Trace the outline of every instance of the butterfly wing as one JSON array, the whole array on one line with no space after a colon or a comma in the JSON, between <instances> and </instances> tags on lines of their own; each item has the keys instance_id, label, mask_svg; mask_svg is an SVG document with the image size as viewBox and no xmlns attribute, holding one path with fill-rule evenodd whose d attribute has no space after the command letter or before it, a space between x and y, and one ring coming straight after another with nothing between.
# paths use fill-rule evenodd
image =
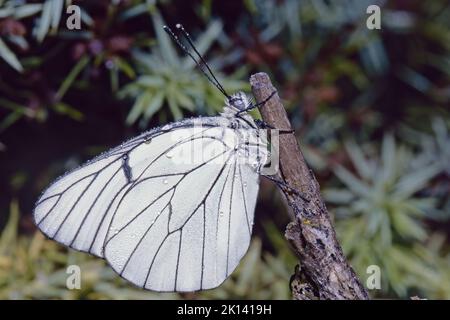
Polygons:
<instances>
[{"instance_id":1,"label":"butterfly wing","mask_svg":"<svg viewBox=\"0 0 450 320\"><path fill-rule=\"evenodd\" d=\"M219 285L232 273L247 250L250 242L254 212L258 190L259 175L248 165L239 161L239 154L233 144L235 132L231 129L215 128L205 132L201 139L195 140L195 135L190 135L190 143L181 144L173 148L160 159L152 163L143 171L141 177L126 192L117 206L105 244L105 257L114 270L124 278L141 287L156 291L191 291L213 288ZM193 150L198 150L199 161L193 161L188 164L180 165ZM172 165L166 165L169 154ZM133 152L129 157L133 168Z\"/></svg>"},{"instance_id":2,"label":"butterfly wing","mask_svg":"<svg viewBox=\"0 0 450 320\"><path fill-rule=\"evenodd\" d=\"M67 173L58 179L43 192L35 206L33 216L36 224L41 231L50 238L75 249L103 257L103 245L111 220L113 208L121 198L126 190L131 185L128 161L129 154L138 149L145 150L143 146L147 146L150 141L175 130L194 126L193 121L183 121L152 130L132 139L113 149L104 153L83 165ZM214 124L214 117L204 119L208 125ZM142 156L134 160L144 162L148 159Z\"/></svg>"},{"instance_id":3,"label":"butterfly wing","mask_svg":"<svg viewBox=\"0 0 450 320\"><path fill-rule=\"evenodd\" d=\"M249 247L258 187L258 175L250 166L239 162L239 154L235 148L236 130L224 129L222 117L202 118L203 127L197 128L195 123L187 121L145 133L100 156L60 178L45 191L36 205L34 216L36 224L49 237L72 248L106 258L109 263L121 276L139 286L156 291L191 291L216 287L233 271Z\"/></svg>"}]
</instances>

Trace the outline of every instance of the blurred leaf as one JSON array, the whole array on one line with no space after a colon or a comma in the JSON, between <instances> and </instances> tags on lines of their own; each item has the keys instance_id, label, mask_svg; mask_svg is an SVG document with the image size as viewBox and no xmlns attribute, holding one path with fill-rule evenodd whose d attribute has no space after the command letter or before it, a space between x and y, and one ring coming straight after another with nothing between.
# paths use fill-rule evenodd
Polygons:
<instances>
[{"instance_id":1,"label":"blurred leaf","mask_svg":"<svg viewBox=\"0 0 450 320\"><path fill-rule=\"evenodd\" d=\"M155 95L146 109L144 113L144 119L148 121L156 112L160 110L163 104L164 98L164 94L165 93L161 92Z\"/></svg>"},{"instance_id":2,"label":"blurred leaf","mask_svg":"<svg viewBox=\"0 0 450 320\"><path fill-rule=\"evenodd\" d=\"M158 11L154 10L152 13L152 19L154 28L157 38L160 49L164 54L165 59L167 59L168 63L174 66L179 65L179 60L173 46L170 38L163 29L164 22L161 16Z\"/></svg>"},{"instance_id":3,"label":"blurred leaf","mask_svg":"<svg viewBox=\"0 0 450 320\"><path fill-rule=\"evenodd\" d=\"M0 255L2 256L9 253L13 250L13 246L16 241L17 236L18 222L20 217L19 212L19 208L17 200L13 200L10 205L10 214L8 222L4 229L2 231L0 237Z\"/></svg>"},{"instance_id":4,"label":"blurred leaf","mask_svg":"<svg viewBox=\"0 0 450 320\"><path fill-rule=\"evenodd\" d=\"M136 100L132 108L127 117L126 122L127 124L131 124L135 122L139 116L143 113L146 107L149 103L152 97L151 95L147 93L148 94L141 94Z\"/></svg>"},{"instance_id":5,"label":"blurred leaf","mask_svg":"<svg viewBox=\"0 0 450 320\"><path fill-rule=\"evenodd\" d=\"M0 56L13 68L19 72L23 72L23 68L21 64L14 53L8 48L4 41L0 38Z\"/></svg>"},{"instance_id":6,"label":"blurred leaf","mask_svg":"<svg viewBox=\"0 0 450 320\"><path fill-rule=\"evenodd\" d=\"M55 111L61 114L66 115L75 120L79 121L83 120L84 117L82 113L81 112L66 104L61 102L57 102L59 103L56 103L52 106Z\"/></svg>"},{"instance_id":7,"label":"blurred leaf","mask_svg":"<svg viewBox=\"0 0 450 320\"><path fill-rule=\"evenodd\" d=\"M39 3L31 3L29 4L24 4L15 8L14 12L14 16L16 19L20 19L35 15L35 14L39 13L42 9L43 5Z\"/></svg>"},{"instance_id":8,"label":"blurred leaf","mask_svg":"<svg viewBox=\"0 0 450 320\"><path fill-rule=\"evenodd\" d=\"M398 181L396 195L397 195L403 198L408 197L412 195L418 191L425 188L430 180L439 173L439 168L435 166L430 166L418 171L409 173L408 175L405 175Z\"/></svg>"},{"instance_id":9,"label":"blurred leaf","mask_svg":"<svg viewBox=\"0 0 450 320\"><path fill-rule=\"evenodd\" d=\"M76 78L89 62L90 60L91 59L87 56L83 56L72 69L62 83L56 94L56 99L61 100Z\"/></svg>"},{"instance_id":10,"label":"blurred leaf","mask_svg":"<svg viewBox=\"0 0 450 320\"><path fill-rule=\"evenodd\" d=\"M353 142L348 141L345 144L346 149L358 173L362 178L366 179L370 179L372 176L374 172L372 165L366 160L361 149Z\"/></svg>"},{"instance_id":11,"label":"blurred leaf","mask_svg":"<svg viewBox=\"0 0 450 320\"><path fill-rule=\"evenodd\" d=\"M7 116L0 122L0 132L4 131L6 129L12 125L17 121L23 116L23 113L21 112L16 111L12 112Z\"/></svg>"},{"instance_id":12,"label":"blurred leaf","mask_svg":"<svg viewBox=\"0 0 450 320\"><path fill-rule=\"evenodd\" d=\"M56 0L46 0L44 4L43 5L41 16L39 22L36 33L36 37L39 42L42 42L46 36L49 30L51 24L52 18L52 13L54 2Z\"/></svg>"},{"instance_id":13,"label":"blurred leaf","mask_svg":"<svg viewBox=\"0 0 450 320\"><path fill-rule=\"evenodd\" d=\"M343 167L341 166L337 166L334 170L334 172L339 179L350 189L355 193L362 196L368 196L371 194L370 187L364 182L358 179L349 171Z\"/></svg>"}]
</instances>

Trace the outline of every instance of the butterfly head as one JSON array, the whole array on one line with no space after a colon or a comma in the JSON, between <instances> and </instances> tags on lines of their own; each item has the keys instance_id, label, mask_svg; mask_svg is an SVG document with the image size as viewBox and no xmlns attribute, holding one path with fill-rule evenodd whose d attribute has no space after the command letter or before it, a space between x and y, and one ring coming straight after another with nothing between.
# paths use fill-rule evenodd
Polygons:
<instances>
[{"instance_id":1,"label":"butterfly head","mask_svg":"<svg viewBox=\"0 0 450 320\"><path fill-rule=\"evenodd\" d=\"M231 106L235 108L239 111L245 110L249 105L249 100L244 92L236 92L238 93L232 95L228 98L226 102L228 106Z\"/></svg>"}]
</instances>

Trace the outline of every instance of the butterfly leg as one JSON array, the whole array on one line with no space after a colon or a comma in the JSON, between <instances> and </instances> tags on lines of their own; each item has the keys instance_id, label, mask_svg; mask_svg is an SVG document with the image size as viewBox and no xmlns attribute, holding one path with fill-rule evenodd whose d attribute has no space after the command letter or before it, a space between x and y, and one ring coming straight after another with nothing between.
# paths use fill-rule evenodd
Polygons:
<instances>
[{"instance_id":1,"label":"butterfly leg","mask_svg":"<svg viewBox=\"0 0 450 320\"><path fill-rule=\"evenodd\" d=\"M311 200L306 195L294 188L293 188L283 181L272 176L268 175L261 175L264 177L269 180L273 182L282 189L286 189L293 193L294 193L304 200L304 201L308 202Z\"/></svg>"},{"instance_id":2,"label":"butterfly leg","mask_svg":"<svg viewBox=\"0 0 450 320\"><path fill-rule=\"evenodd\" d=\"M295 130L289 129L278 129L272 126L264 121L259 119L256 119L254 120L258 127L262 129L272 129L277 130L281 133L283 134L284 133L291 134L295 133Z\"/></svg>"}]
</instances>

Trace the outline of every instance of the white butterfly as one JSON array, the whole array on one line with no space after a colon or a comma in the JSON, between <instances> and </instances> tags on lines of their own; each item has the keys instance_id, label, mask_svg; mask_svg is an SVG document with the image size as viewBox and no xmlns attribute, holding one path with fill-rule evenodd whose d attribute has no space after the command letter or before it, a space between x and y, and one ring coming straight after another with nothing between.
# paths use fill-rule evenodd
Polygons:
<instances>
[{"instance_id":1,"label":"white butterfly","mask_svg":"<svg viewBox=\"0 0 450 320\"><path fill-rule=\"evenodd\" d=\"M219 116L188 119L148 131L99 156L56 180L41 196L36 205L34 212L35 223L46 236L70 247L104 258L119 275L142 288L158 291L192 291L217 287L231 274L245 254L249 246L258 191L260 169L268 162L267 138L252 117L245 112L250 104L246 95L241 92L228 97L223 111Z\"/></svg>"},{"instance_id":2,"label":"white butterfly","mask_svg":"<svg viewBox=\"0 0 450 320\"><path fill-rule=\"evenodd\" d=\"M222 283L235 268L247 250L250 243L259 179L259 170L267 161L267 142L261 136L253 119L245 113L236 118L237 106L247 106L247 98L243 93L232 96L234 104L227 104L220 116L184 120L151 130L101 155L58 179L41 196L34 211L35 224L50 238L77 250L84 251L106 259L113 269L124 278L143 288L159 291L190 291L213 288ZM244 139L241 132L249 132ZM192 151L197 152L192 159Z\"/></svg>"}]
</instances>

